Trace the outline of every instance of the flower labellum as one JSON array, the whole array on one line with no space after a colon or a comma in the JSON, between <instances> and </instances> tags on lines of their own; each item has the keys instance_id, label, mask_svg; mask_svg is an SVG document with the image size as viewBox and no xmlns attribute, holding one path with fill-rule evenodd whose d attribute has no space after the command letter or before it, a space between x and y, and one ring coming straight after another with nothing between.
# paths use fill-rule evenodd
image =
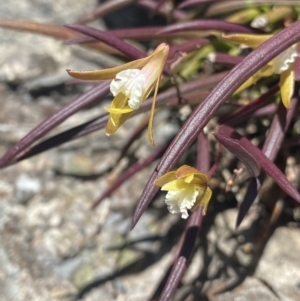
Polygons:
<instances>
[{"instance_id":1,"label":"flower labellum","mask_svg":"<svg viewBox=\"0 0 300 301\"><path fill-rule=\"evenodd\" d=\"M280 79L279 86L280 84L281 97L283 104L287 109L290 108L290 104L292 95L294 90L294 63L297 56L299 56L296 49L295 45L294 45L284 51L272 60L266 65L256 73L247 80L236 92L237 93L256 83L260 78L264 77L268 77L274 74L280 74ZM252 48L256 48L271 37L273 35L264 35L242 34L232 34L228 35L223 35L223 38L232 42L242 44L248 47Z\"/></svg>"},{"instance_id":2,"label":"flower labellum","mask_svg":"<svg viewBox=\"0 0 300 301\"><path fill-rule=\"evenodd\" d=\"M109 112L110 117L106 127L106 135L113 135L117 130L132 114L135 110L139 109L141 105L146 99L155 87L153 101L149 120L148 137L151 144L154 145L152 129L153 118L156 98L162 72L169 54L169 46L162 42L154 51L151 55L119 66L107 69L90 71L75 71L67 70L70 76L78 79L87 80L111 80L110 90L114 97L110 107L105 109Z\"/></svg>"},{"instance_id":3,"label":"flower labellum","mask_svg":"<svg viewBox=\"0 0 300 301\"><path fill-rule=\"evenodd\" d=\"M205 209L203 211L205 215L205 213L212 194L211 190L208 186L208 177L203 173L192 167L187 165L184 165L175 171L168 172L160 177L154 181L155 185L160 186L162 191L168 191L165 202L166 202L168 209L172 214L177 213L181 213L181 217L185 220L188 216L188 210L195 210L201 206Z\"/></svg>"}]
</instances>

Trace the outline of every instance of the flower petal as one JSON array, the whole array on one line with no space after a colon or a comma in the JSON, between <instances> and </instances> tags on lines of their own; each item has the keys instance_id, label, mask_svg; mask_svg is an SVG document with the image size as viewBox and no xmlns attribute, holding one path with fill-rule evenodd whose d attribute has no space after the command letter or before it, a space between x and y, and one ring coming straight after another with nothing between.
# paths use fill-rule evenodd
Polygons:
<instances>
[{"instance_id":1,"label":"flower petal","mask_svg":"<svg viewBox=\"0 0 300 301\"><path fill-rule=\"evenodd\" d=\"M170 171L172 172L169 172L163 175L157 179L155 180L154 184L161 187L167 183L172 181L175 180L176 180L176 172L174 171Z\"/></svg>"},{"instance_id":2,"label":"flower petal","mask_svg":"<svg viewBox=\"0 0 300 301\"><path fill-rule=\"evenodd\" d=\"M115 133L120 126L133 114L130 112L128 113L121 113L123 114L117 113L110 113L110 117L107 124L106 129L106 133L107 135L111 135ZM119 93L113 100L111 104L111 107L106 109L112 111L117 109L121 109L125 107L127 101L127 97L122 93Z\"/></svg>"},{"instance_id":3,"label":"flower petal","mask_svg":"<svg viewBox=\"0 0 300 301\"><path fill-rule=\"evenodd\" d=\"M162 186L161 190L163 191L167 191L171 190L176 191L181 190L183 191L195 187L195 185L188 184L181 180L174 180L170 182L169 182Z\"/></svg>"},{"instance_id":4,"label":"flower petal","mask_svg":"<svg viewBox=\"0 0 300 301\"><path fill-rule=\"evenodd\" d=\"M266 65L252 76L246 81L236 90L234 94L237 94L241 92L254 84L263 77L267 77L272 75L273 73L273 68L271 64L268 64Z\"/></svg>"},{"instance_id":5,"label":"flower petal","mask_svg":"<svg viewBox=\"0 0 300 301\"><path fill-rule=\"evenodd\" d=\"M190 175L198 174L202 175L202 173L200 173L197 169L187 165L185 165L181 166L178 170L177 168L176 174L176 178L180 179L183 178L184 178Z\"/></svg>"},{"instance_id":6,"label":"flower petal","mask_svg":"<svg viewBox=\"0 0 300 301\"><path fill-rule=\"evenodd\" d=\"M294 89L294 77L293 64L291 64L287 70L281 73L280 78L280 89L282 102L284 106L288 109L290 108L290 103L291 99Z\"/></svg>"},{"instance_id":7,"label":"flower petal","mask_svg":"<svg viewBox=\"0 0 300 301\"><path fill-rule=\"evenodd\" d=\"M105 108L106 111L113 114L124 114L133 112L134 110L129 107L126 106L122 108Z\"/></svg>"},{"instance_id":8,"label":"flower petal","mask_svg":"<svg viewBox=\"0 0 300 301\"><path fill-rule=\"evenodd\" d=\"M147 62L151 59L152 55L150 55L150 56L130 62L126 63L122 65L106 69L101 70L85 71L79 71L67 70L70 76L75 77L73 78L84 80L112 80L115 78L116 74L124 70L131 69L140 69L145 66Z\"/></svg>"},{"instance_id":9,"label":"flower petal","mask_svg":"<svg viewBox=\"0 0 300 301\"><path fill-rule=\"evenodd\" d=\"M257 47L264 42L269 39L273 35L262 35L244 34L223 34L222 37L232 42L240 44L243 44L251 48L255 48Z\"/></svg>"},{"instance_id":10,"label":"flower petal","mask_svg":"<svg viewBox=\"0 0 300 301\"><path fill-rule=\"evenodd\" d=\"M151 108L148 125L148 140L152 146L155 146L153 134L153 122L154 116L155 106L157 95L159 85L160 81L160 75L159 78L158 78L155 86L155 90L152 102Z\"/></svg>"},{"instance_id":11,"label":"flower petal","mask_svg":"<svg viewBox=\"0 0 300 301\"><path fill-rule=\"evenodd\" d=\"M207 208L212 195L212 190L208 187L207 187L202 195L201 196L200 192L192 209L192 211L193 211L197 210L201 205L203 208L203 213L205 216Z\"/></svg>"},{"instance_id":12,"label":"flower petal","mask_svg":"<svg viewBox=\"0 0 300 301\"><path fill-rule=\"evenodd\" d=\"M126 63L122 65L106 69L101 70L85 71L79 71L67 70L70 76L78 79L87 80L111 80L115 78L116 74L122 71L129 69L140 69L144 67L150 60L157 60L157 58L161 59L163 57L165 63L165 59L166 61L169 51L169 46L163 43L158 46L151 55L144 58L138 59L131 62Z\"/></svg>"},{"instance_id":13,"label":"flower petal","mask_svg":"<svg viewBox=\"0 0 300 301\"><path fill-rule=\"evenodd\" d=\"M160 83L161 75L165 64L169 54L169 46L163 43L159 45L156 49L157 52L153 54L152 58L148 61L149 69L146 67L144 68L149 70L142 70L146 72L148 71L150 76L148 77L147 81L149 84L149 86L144 86L147 92L145 98L146 99L148 95L152 90L155 82L155 89L151 108L148 127L148 140L153 147L155 145L154 140L152 128L153 128L153 122L155 106L158 90ZM153 69L153 71L150 70Z\"/></svg>"}]
</instances>

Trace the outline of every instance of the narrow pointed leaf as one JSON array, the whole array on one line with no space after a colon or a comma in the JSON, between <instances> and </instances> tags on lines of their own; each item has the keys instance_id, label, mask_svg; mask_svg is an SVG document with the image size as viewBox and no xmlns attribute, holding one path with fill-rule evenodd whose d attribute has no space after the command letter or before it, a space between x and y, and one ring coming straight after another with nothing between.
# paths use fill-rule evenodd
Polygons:
<instances>
[{"instance_id":1,"label":"narrow pointed leaf","mask_svg":"<svg viewBox=\"0 0 300 301\"><path fill-rule=\"evenodd\" d=\"M200 38L195 38L179 44L171 46L170 51L171 53L180 52L189 52L199 48L209 43L209 41L208 39Z\"/></svg>"},{"instance_id":2,"label":"narrow pointed leaf","mask_svg":"<svg viewBox=\"0 0 300 301\"><path fill-rule=\"evenodd\" d=\"M97 29L79 24L69 24L64 26L68 28L81 33L92 37L107 44L112 47L118 50L122 53L129 57L134 59L138 59L142 58L146 56L146 53L129 44L118 38L112 35Z\"/></svg>"},{"instance_id":3,"label":"narrow pointed leaf","mask_svg":"<svg viewBox=\"0 0 300 301\"><path fill-rule=\"evenodd\" d=\"M238 158L246 166L248 171L252 177L257 177L260 173L261 167L259 162L257 158L249 148L249 144L246 140L244 141L242 140L241 136L230 128L226 126L220 126L220 127L217 133L213 133L218 142Z\"/></svg>"},{"instance_id":4,"label":"narrow pointed leaf","mask_svg":"<svg viewBox=\"0 0 300 301\"><path fill-rule=\"evenodd\" d=\"M177 7L180 8L185 8L195 6L202 4L210 4L216 2L223 1L225 0L187 0L183 2Z\"/></svg>"},{"instance_id":5,"label":"narrow pointed leaf","mask_svg":"<svg viewBox=\"0 0 300 301\"><path fill-rule=\"evenodd\" d=\"M183 31L198 30L217 30L223 32L249 33L261 33L261 31L247 26L229 22L220 20L199 20L201 21L196 20L198 21L193 21L181 23L173 25L167 26L158 33L167 33Z\"/></svg>"},{"instance_id":6,"label":"narrow pointed leaf","mask_svg":"<svg viewBox=\"0 0 300 301\"><path fill-rule=\"evenodd\" d=\"M166 284L158 300L159 301L168 301L171 297L181 280L186 270L188 262L192 253L195 242L200 228L203 220L202 210L201 206L197 211L193 212L190 217L185 232L184 236L184 240L181 247L179 256L176 259L173 264L173 268L169 276Z\"/></svg>"},{"instance_id":7,"label":"narrow pointed leaf","mask_svg":"<svg viewBox=\"0 0 300 301\"><path fill-rule=\"evenodd\" d=\"M262 44L265 41L271 37L273 35L263 35L243 34L223 34L222 37L227 40L237 44L242 44L247 46L251 48L255 48Z\"/></svg>"},{"instance_id":8,"label":"narrow pointed leaf","mask_svg":"<svg viewBox=\"0 0 300 301\"><path fill-rule=\"evenodd\" d=\"M273 119L264 144L262 150L265 155L271 160L274 161L276 158L278 153L282 146L286 133L289 128L294 115L296 114L299 102L297 98L292 98L291 105L289 110L286 109L282 103L280 103L276 114Z\"/></svg>"},{"instance_id":9,"label":"narrow pointed leaf","mask_svg":"<svg viewBox=\"0 0 300 301\"><path fill-rule=\"evenodd\" d=\"M231 65L233 66L241 62L244 58L243 56L235 56L227 54L228 53L214 52L216 53L211 53L208 55L208 59L213 63Z\"/></svg>"},{"instance_id":10,"label":"narrow pointed leaf","mask_svg":"<svg viewBox=\"0 0 300 301\"><path fill-rule=\"evenodd\" d=\"M126 63L115 67L105 69L89 71L81 71L67 70L70 76L71 76L77 79L86 80L111 80L115 78L116 74L123 70L136 68L139 69L143 67L149 60L151 56L150 56L143 58Z\"/></svg>"},{"instance_id":11,"label":"narrow pointed leaf","mask_svg":"<svg viewBox=\"0 0 300 301\"><path fill-rule=\"evenodd\" d=\"M158 32L164 28L161 26L153 26L151 27L131 28L119 29L115 29L106 31L107 33L119 38L124 39L145 40L154 39L159 39L177 37L196 38L195 33L188 33L188 32L180 34L170 33L162 34L158 35ZM68 39L64 41L65 44L88 43L94 43L99 41L94 38L87 36L78 35Z\"/></svg>"},{"instance_id":12,"label":"narrow pointed leaf","mask_svg":"<svg viewBox=\"0 0 300 301\"><path fill-rule=\"evenodd\" d=\"M28 21L10 20L5 20L1 19L0 22L0 27L5 28L18 30L31 32L33 33L42 34L47 36L56 38L61 39L70 39L77 36L78 34L77 32L61 26L54 25ZM112 48L102 43L97 43L87 44L86 47L92 48L110 53L112 53Z\"/></svg>"},{"instance_id":13,"label":"narrow pointed leaf","mask_svg":"<svg viewBox=\"0 0 300 301\"><path fill-rule=\"evenodd\" d=\"M295 82L296 81L300 81L300 57L299 55L295 58L294 67ZM300 52L300 43L297 43L296 47L298 55L299 54Z\"/></svg>"},{"instance_id":14,"label":"narrow pointed leaf","mask_svg":"<svg viewBox=\"0 0 300 301\"><path fill-rule=\"evenodd\" d=\"M236 229L238 228L243 220L254 201L257 196L258 192L260 188L259 182L257 178L251 178L247 190L245 197L239 208L238 216L236 222Z\"/></svg>"}]
</instances>

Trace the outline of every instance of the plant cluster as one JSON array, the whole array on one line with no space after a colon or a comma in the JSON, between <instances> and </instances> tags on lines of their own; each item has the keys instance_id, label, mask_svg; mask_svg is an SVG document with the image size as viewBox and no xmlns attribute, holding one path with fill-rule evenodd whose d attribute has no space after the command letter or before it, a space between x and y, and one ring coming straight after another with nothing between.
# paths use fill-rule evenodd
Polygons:
<instances>
[{"instance_id":1,"label":"plant cluster","mask_svg":"<svg viewBox=\"0 0 300 301\"><path fill-rule=\"evenodd\" d=\"M155 161L159 161L142 192L132 220L132 230L160 188L166 192L166 204L170 212L188 219L183 239L179 245L173 264L152 300L169 300L180 282L189 262L204 216L210 215L209 200L217 207L216 194L224 191L215 185L213 179L221 176L221 161L226 149L243 163L226 184L227 192L238 184L247 187L244 199L240 205L236 225L239 226L264 184L267 175L281 188L286 200L292 199L300 203L300 194L284 173L285 166L278 167L275 161L278 154L285 148L284 159L289 154L296 154L295 150L299 144L299 134L293 128L299 119L300 39L300 8L295 1L250 1L186 0L179 3L170 0L126 1L110 0L100 5L92 12L74 23L63 27L15 20L0 20L1 27L34 32L63 39L66 44L77 44L123 58L124 64L104 70L67 70L70 76L80 81L94 81L91 89L82 94L37 126L0 158L0 167L3 168L62 144L106 127L106 135L112 135L130 118L149 111L148 137L149 143L155 146L155 134L152 129L155 122L155 111L168 107L176 117L181 107L188 107L191 112L174 138L153 149L153 153L143 161L134 163L126 169L95 203L94 207L111 194L128 179ZM161 14L165 19L168 25L102 31L86 25L86 23L110 14L134 3L147 9L153 14ZM113 99L106 114L46 139L45 135L78 111L110 94ZM244 129L252 122L263 119L270 119L270 125L250 137ZM132 129L132 137L122 151L122 157L126 156L129 148L138 136L146 132L146 124ZM148 42L149 48L135 46L142 41ZM189 153L189 163L182 160L184 153ZM256 137L261 142L256 146L250 141ZM272 210L277 206L274 199Z\"/></svg>"}]
</instances>

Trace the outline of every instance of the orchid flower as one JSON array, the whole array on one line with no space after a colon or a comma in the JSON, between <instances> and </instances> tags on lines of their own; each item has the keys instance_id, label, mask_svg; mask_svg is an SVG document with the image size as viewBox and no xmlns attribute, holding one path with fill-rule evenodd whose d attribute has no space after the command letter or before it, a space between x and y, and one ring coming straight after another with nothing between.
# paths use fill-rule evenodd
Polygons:
<instances>
[{"instance_id":1,"label":"orchid flower","mask_svg":"<svg viewBox=\"0 0 300 301\"><path fill-rule=\"evenodd\" d=\"M208 177L196 169L188 165L184 165L175 171L168 172L160 177L154 181L155 185L160 186L162 191L168 191L165 202L166 202L168 209L172 214L177 213L181 213L181 217L185 220L188 216L188 209L194 211L200 206L204 207L203 211L205 215L205 213L212 194L211 190L208 186Z\"/></svg>"},{"instance_id":2,"label":"orchid flower","mask_svg":"<svg viewBox=\"0 0 300 301\"><path fill-rule=\"evenodd\" d=\"M151 144L154 145L152 129L153 118L156 98L162 72L169 54L169 46L162 42L154 51L151 55L119 66L107 69L90 71L75 71L67 70L70 76L78 79L87 80L111 80L110 90L114 97L110 107L106 109L110 115L106 128L106 133L108 136L114 134L118 129L132 114L135 110L139 109L141 105L146 99L155 86L154 96L150 115L148 131L148 138Z\"/></svg>"},{"instance_id":3,"label":"orchid flower","mask_svg":"<svg viewBox=\"0 0 300 301\"><path fill-rule=\"evenodd\" d=\"M246 81L236 92L237 93L256 83L260 78L265 77L271 76L273 74L280 74L280 79L279 86L280 84L281 97L283 104L287 109L290 108L290 104L292 95L294 90L294 62L298 54L294 44L293 46L289 48L272 60L266 65ZM222 35L225 39L235 43L243 44L251 48L256 48L272 36L273 35L264 35L242 34L232 34L230 35Z\"/></svg>"}]
</instances>

